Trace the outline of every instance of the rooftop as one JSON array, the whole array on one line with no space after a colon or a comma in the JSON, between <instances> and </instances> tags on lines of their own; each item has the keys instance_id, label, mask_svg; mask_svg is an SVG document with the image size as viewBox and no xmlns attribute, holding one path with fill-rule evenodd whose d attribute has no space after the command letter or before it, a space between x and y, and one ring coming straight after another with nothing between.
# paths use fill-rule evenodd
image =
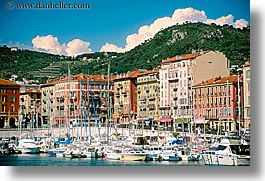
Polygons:
<instances>
[{"instance_id":1,"label":"rooftop","mask_svg":"<svg viewBox=\"0 0 265 181\"><path fill-rule=\"evenodd\" d=\"M20 87L20 85L16 83L9 80L4 79L0 78L0 85L1 87L6 86L11 87L9 86L14 87Z\"/></svg>"}]
</instances>

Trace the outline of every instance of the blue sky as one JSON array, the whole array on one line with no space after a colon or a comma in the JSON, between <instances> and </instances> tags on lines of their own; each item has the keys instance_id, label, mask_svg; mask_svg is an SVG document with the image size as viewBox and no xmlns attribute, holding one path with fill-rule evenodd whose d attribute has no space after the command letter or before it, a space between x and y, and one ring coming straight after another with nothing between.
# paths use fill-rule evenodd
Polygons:
<instances>
[{"instance_id":1,"label":"blue sky","mask_svg":"<svg viewBox=\"0 0 265 181\"><path fill-rule=\"evenodd\" d=\"M194 13L194 17L205 13L204 17L208 20L215 21L220 17L224 17L220 22L226 21L231 23L231 17L234 23L238 20L243 19L244 24L250 26L250 1L248 0L169 0L135 0L131 1L127 0L62 0L66 3L77 4L85 3L90 4L90 9L18 9L15 7L10 10L5 6L10 0L0 0L0 45L17 46L21 48L25 48L39 50L57 54L65 54L69 55L87 52L93 52L100 51L105 44L105 51L110 49L124 51L128 50L136 46L143 39L152 37L156 30L153 30L152 25L160 27L159 23L154 23L154 21L160 18L162 22L167 22L162 19L168 16L168 22L172 22L174 12L178 9L182 9L174 20L176 22L183 17L179 15L187 16L187 13ZM31 3L36 4L40 0L12 0L14 4L23 3ZM48 3L51 1L58 4L61 0L42 0L41 3ZM137 31L145 25L149 27L140 33ZM126 42L127 36L134 34L136 35L131 37ZM189 11L185 11L190 7Z\"/></svg>"}]
</instances>

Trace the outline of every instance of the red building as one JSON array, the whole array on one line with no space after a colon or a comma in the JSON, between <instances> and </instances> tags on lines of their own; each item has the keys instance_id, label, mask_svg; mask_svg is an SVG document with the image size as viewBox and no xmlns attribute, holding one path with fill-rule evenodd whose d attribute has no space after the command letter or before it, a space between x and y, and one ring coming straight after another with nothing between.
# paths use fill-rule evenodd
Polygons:
<instances>
[{"instance_id":1,"label":"red building","mask_svg":"<svg viewBox=\"0 0 265 181\"><path fill-rule=\"evenodd\" d=\"M193 101L194 105L194 121L196 125L202 127L202 125L208 127L215 129L221 133L238 131L239 127L239 121L242 129L243 115L243 87L242 76L239 81L237 74L236 76L219 77L207 80L193 86L193 91L194 99Z\"/></svg>"},{"instance_id":2,"label":"red building","mask_svg":"<svg viewBox=\"0 0 265 181\"><path fill-rule=\"evenodd\" d=\"M19 120L19 115L18 117L19 111L19 101L20 89L20 85L17 84L11 81L0 78L0 128L16 127L17 124L18 126Z\"/></svg>"}]
</instances>

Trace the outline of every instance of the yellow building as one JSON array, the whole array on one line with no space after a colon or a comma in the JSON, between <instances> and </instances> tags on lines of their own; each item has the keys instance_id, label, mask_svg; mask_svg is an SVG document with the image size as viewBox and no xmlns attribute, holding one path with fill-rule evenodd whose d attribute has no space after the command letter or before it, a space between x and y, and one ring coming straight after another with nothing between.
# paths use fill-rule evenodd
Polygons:
<instances>
[{"instance_id":1,"label":"yellow building","mask_svg":"<svg viewBox=\"0 0 265 181\"><path fill-rule=\"evenodd\" d=\"M159 96L160 98L159 89L160 88L159 81L159 70L149 70L144 72L137 75L137 119L138 123L145 123L147 127L151 127L153 125L154 121L158 120L160 118L159 103Z\"/></svg>"}]
</instances>

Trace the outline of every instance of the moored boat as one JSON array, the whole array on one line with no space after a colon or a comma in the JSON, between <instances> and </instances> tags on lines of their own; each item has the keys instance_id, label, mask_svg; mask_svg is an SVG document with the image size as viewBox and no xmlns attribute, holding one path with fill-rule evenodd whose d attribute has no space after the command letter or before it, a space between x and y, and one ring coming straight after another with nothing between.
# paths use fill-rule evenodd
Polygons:
<instances>
[{"instance_id":1,"label":"moored boat","mask_svg":"<svg viewBox=\"0 0 265 181\"><path fill-rule=\"evenodd\" d=\"M250 164L250 145L243 140L223 138L218 145L215 150L210 150L203 152L202 156L203 162L204 160L205 165L221 165L242 166L249 166Z\"/></svg>"},{"instance_id":2,"label":"moored boat","mask_svg":"<svg viewBox=\"0 0 265 181\"><path fill-rule=\"evenodd\" d=\"M40 153L40 145L37 144L34 139L27 138L23 138L23 139L18 140L18 143L17 150L21 151L21 153Z\"/></svg>"},{"instance_id":3,"label":"moored boat","mask_svg":"<svg viewBox=\"0 0 265 181\"><path fill-rule=\"evenodd\" d=\"M142 149L134 147L127 149L122 151L120 158L120 160L127 161L143 161L145 160L148 153L144 152Z\"/></svg>"}]
</instances>

